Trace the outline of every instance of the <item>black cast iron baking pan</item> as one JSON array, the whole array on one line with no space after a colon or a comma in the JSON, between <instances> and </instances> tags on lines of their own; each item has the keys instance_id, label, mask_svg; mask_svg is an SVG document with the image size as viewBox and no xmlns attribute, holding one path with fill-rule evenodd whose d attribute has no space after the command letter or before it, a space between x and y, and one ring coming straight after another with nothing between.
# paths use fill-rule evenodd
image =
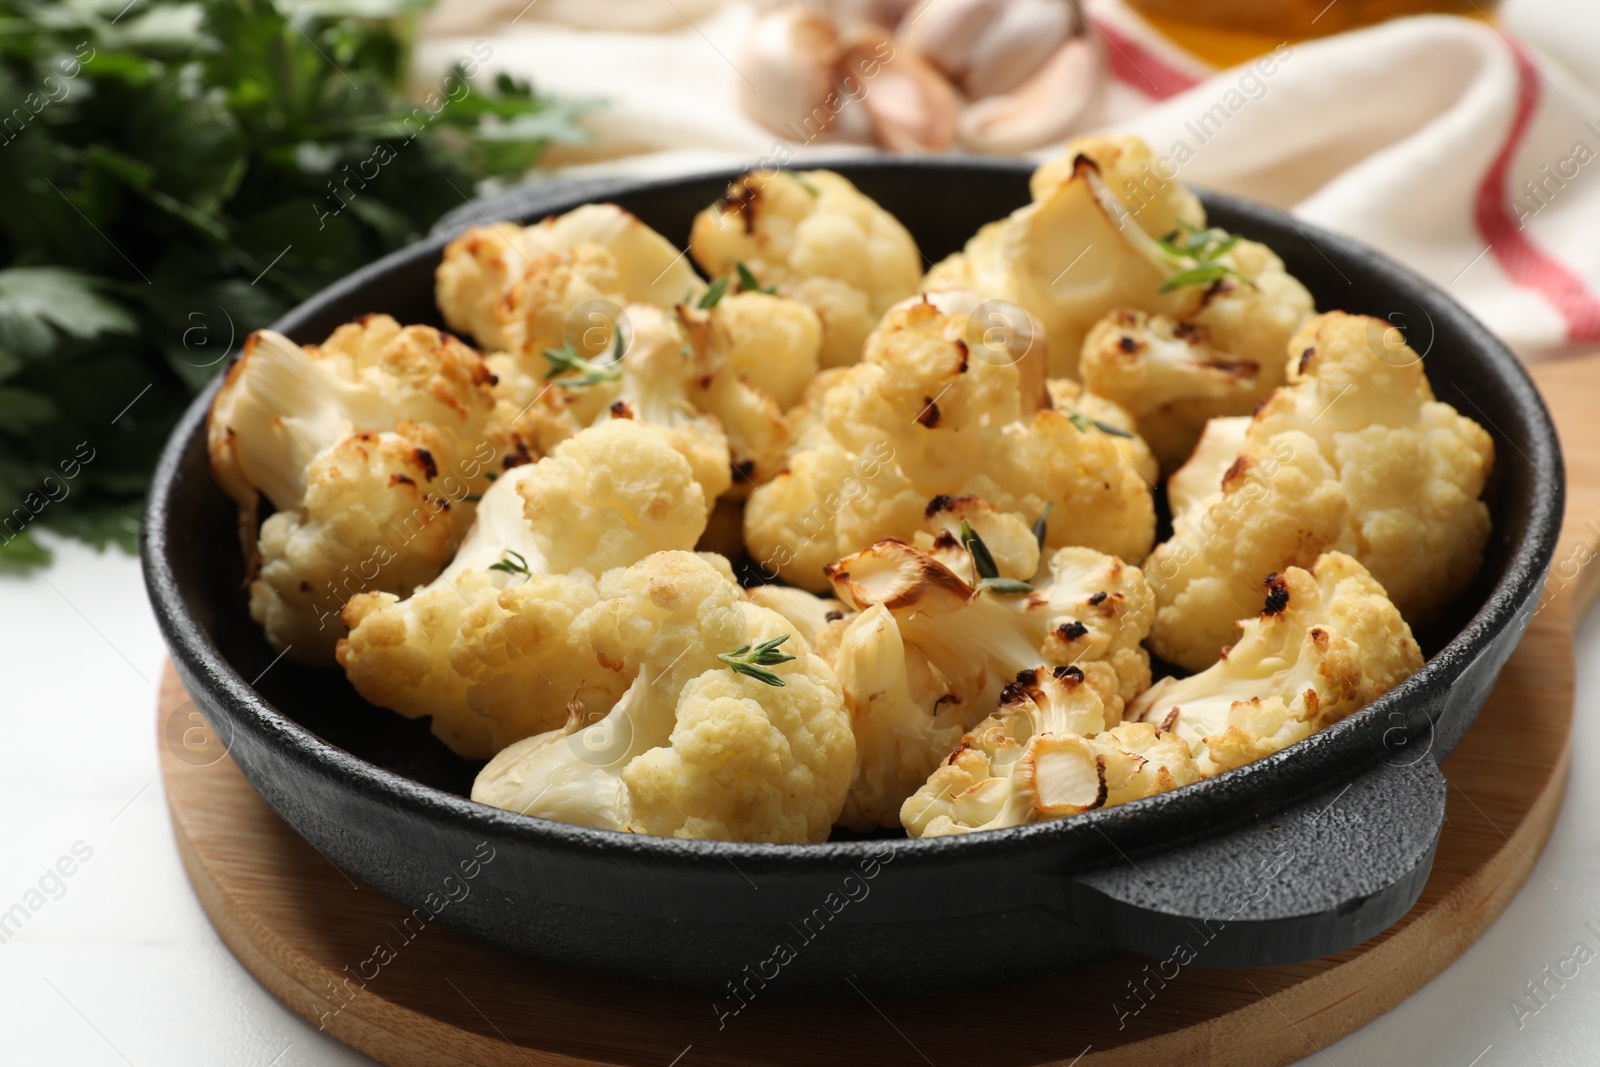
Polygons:
<instances>
[{"instance_id":1,"label":"black cast iron baking pan","mask_svg":"<svg viewBox=\"0 0 1600 1067\"><path fill-rule=\"evenodd\" d=\"M418 723L365 704L339 675L277 662L247 614L234 506L211 481L203 432L210 392L198 399L175 432L154 479L142 537L148 591L182 680L247 777L283 818L339 867L410 907L437 900L458 866L493 847L468 896L439 917L453 928L517 952L603 974L727 994L757 979L764 995L844 995L917 993L1046 973L1123 948L1166 958L1181 944L1206 965L1272 965L1319 957L1366 940L1407 912L1428 876L1442 823L1446 786L1437 764L1467 729L1530 618L1556 543L1562 511L1562 464L1554 428L1531 382L1509 351L1439 289L1371 250L1254 204L1209 194L1204 199L1214 223L1272 246L1323 308L1373 314L1397 324L1420 353L1437 394L1483 424L1495 437L1498 465L1487 492L1495 529L1480 575L1443 624L1419 636L1429 660L1418 674L1367 708L1307 740L1242 769L1158 797L1065 820L987 833L927 840L838 840L808 847L735 844L617 834L513 815L466 799L477 765L455 758ZM319 341L338 324L372 311L436 325L432 273L450 233L490 218L536 219L598 198L618 202L674 241L685 239L693 214L718 196L734 171L659 180L535 185L455 211L432 237L349 276L288 314L276 327L300 342ZM1027 202L1027 166L959 158L839 160L831 164L906 224L931 262L956 249L976 228Z\"/></svg>"}]
</instances>

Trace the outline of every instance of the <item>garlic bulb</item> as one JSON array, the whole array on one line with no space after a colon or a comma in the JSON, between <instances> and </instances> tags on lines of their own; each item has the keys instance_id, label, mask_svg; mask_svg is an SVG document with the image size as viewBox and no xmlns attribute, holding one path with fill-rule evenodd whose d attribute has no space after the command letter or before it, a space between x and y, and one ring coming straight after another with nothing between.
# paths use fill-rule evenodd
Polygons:
<instances>
[{"instance_id":1,"label":"garlic bulb","mask_svg":"<svg viewBox=\"0 0 1600 1067\"><path fill-rule=\"evenodd\" d=\"M913 12L898 29L898 41L924 55L964 89L969 98L977 99L1012 90L1022 84L1075 32L1077 21L1073 8L1066 0L937 0Z\"/></svg>"},{"instance_id":2,"label":"garlic bulb","mask_svg":"<svg viewBox=\"0 0 1600 1067\"><path fill-rule=\"evenodd\" d=\"M965 106L957 124L962 145L973 151L998 154L1018 154L1065 138L1092 99L1100 80L1102 57L1098 39L1085 35L1068 39L1013 92L987 97Z\"/></svg>"},{"instance_id":3,"label":"garlic bulb","mask_svg":"<svg viewBox=\"0 0 1600 1067\"><path fill-rule=\"evenodd\" d=\"M954 143L960 103L955 90L936 68L913 49L897 46L884 30L870 26L864 28L844 52L840 69L860 73L863 90L860 102L869 117L878 141L888 150L900 152L935 152L947 149Z\"/></svg>"},{"instance_id":4,"label":"garlic bulb","mask_svg":"<svg viewBox=\"0 0 1600 1067\"><path fill-rule=\"evenodd\" d=\"M808 140L825 132L832 126L837 108L827 106L835 85L834 67L841 57L836 25L828 15L808 7L790 6L763 16L754 24L740 52L737 67L745 76L738 81L743 111L767 130L792 139Z\"/></svg>"}]
</instances>

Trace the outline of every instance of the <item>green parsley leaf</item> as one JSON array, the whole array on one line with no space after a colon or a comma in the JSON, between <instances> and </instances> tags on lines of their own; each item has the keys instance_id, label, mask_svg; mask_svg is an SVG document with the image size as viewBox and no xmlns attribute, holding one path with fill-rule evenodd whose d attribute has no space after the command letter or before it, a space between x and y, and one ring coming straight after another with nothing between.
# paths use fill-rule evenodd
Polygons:
<instances>
[{"instance_id":1,"label":"green parsley leaf","mask_svg":"<svg viewBox=\"0 0 1600 1067\"><path fill-rule=\"evenodd\" d=\"M0 572L11 570L25 570L32 567L49 563L53 557L51 551L35 541L27 530L0 543Z\"/></svg>"},{"instance_id":2,"label":"green parsley leaf","mask_svg":"<svg viewBox=\"0 0 1600 1067\"><path fill-rule=\"evenodd\" d=\"M227 367L247 336L333 281L425 235L432 223L489 179L520 179L547 145L583 140L582 118L595 101L553 100L523 81L491 74L471 59L431 86L407 87L414 17L427 0L212 0L123 4L12 0L5 5L4 81L17 103L28 89L70 80L72 91L9 127L2 161L16 182L41 192L0 201L0 380L0 514L9 514L45 475L81 462L70 493L39 514L38 523L70 537L127 545L160 448L191 398ZM0 554L14 563L39 564L48 553L16 536Z\"/></svg>"},{"instance_id":3,"label":"green parsley leaf","mask_svg":"<svg viewBox=\"0 0 1600 1067\"><path fill-rule=\"evenodd\" d=\"M718 654L718 659L736 673L743 674L773 687L783 687L787 684L777 674L763 668L791 661L797 658L777 651L778 646L788 640L790 635L785 635L752 645L746 644L728 653Z\"/></svg>"}]
</instances>

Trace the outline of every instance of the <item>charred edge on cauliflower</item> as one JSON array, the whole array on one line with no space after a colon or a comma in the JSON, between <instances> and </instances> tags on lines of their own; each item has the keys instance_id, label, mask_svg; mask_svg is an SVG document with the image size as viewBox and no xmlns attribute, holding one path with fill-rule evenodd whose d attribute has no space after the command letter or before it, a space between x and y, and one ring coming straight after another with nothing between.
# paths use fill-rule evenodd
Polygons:
<instances>
[{"instance_id":1,"label":"charred edge on cauliflower","mask_svg":"<svg viewBox=\"0 0 1600 1067\"><path fill-rule=\"evenodd\" d=\"M1281 574L1274 572L1268 575L1264 583L1268 588L1265 604L1262 614L1268 616L1280 614L1286 609L1290 599L1290 595L1286 580Z\"/></svg>"},{"instance_id":2,"label":"charred edge on cauliflower","mask_svg":"<svg viewBox=\"0 0 1600 1067\"><path fill-rule=\"evenodd\" d=\"M515 452L502 457L502 465L505 470L510 470L533 462L533 457L525 442L518 436L513 441Z\"/></svg>"},{"instance_id":3,"label":"charred edge on cauliflower","mask_svg":"<svg viewBox=\"0 0 1600 1067\"><path fill-rule=\"evenodd\" d=\"M926 428L932 429L937 425L940 419L940 410L934 398L929 396L924 396L925 407L918 415L915 421Z\"/></svg>"},{"instance_id":4,"label":"charred edge on cauliflower","mask_svg":"<svg viewBox=\"0 0 1600 1067\"><path fill-rule=\"evenodd\" d=\"M1039 687L1040 668L1027 668L1018 672L1014 681L1009 683L1002 689L999 699L999 707L1020 707L1043 697ZM1086 678L1080 668L1070 665L1061 665L1049 669L1052 676L1070 690L1083 683Z\"/></svg>"},{"instance_id":5,"label":"charred edge on cauliflower","mask_svg":"<svg viewBox=\"0 0 1600 1067\"><path fill-rule=\"evenodd\" d=\"M1065 641L1073 641L1083 637L1088 633L1087 627L1080 621L1074 620L1069 623L1063 624L1057 628L1057 634Z\"/></svg>"},{"instance_id":6,"label":"charred edge on cauliflower","mask_svg":"<svg viewBox=\"0 0 1600 1067\"><path fill-rule=\"evenodd\" d=\"M747 236L754 233L756 221L755 216L757 203L760 197L760 187L750 185L743 179L738 179L729 185L724 194L717 202L717 206L720 211L738 213Z\"/></svg>"}]
</instances>

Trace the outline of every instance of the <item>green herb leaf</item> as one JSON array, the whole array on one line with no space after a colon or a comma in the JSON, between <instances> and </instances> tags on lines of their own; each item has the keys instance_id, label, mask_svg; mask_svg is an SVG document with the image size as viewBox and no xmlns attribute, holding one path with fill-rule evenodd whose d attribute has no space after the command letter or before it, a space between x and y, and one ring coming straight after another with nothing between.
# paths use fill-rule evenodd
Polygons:
<instances>
[{"instance_id":1,"label":"green herb leaf","mask_svg":"<svg viewBox=\"0 0 1600 1067\"><path fill-rule=\"evenodd\" d=\"M814 197L820 197L820 190L808 179L798 172L789 171L788 173L795 181L799 185Z\"/></svg>"},{"instance_id":2,"label":"green herb leaf","mask_svg":"<svg viewBox=\"0 0 1600 1067\"><path fill-rule=\"evenodd\" d=\"M544 377L563 387L583 387L619 379L621 375L621 365L615 361L601 363L589 360L579 355L569 340L559 349L545 349L542 355L552 366ZM575 377L560 377L567 374L575 374Z\"/></svg>"},{"instance_id":3,"label":"green herb leaf","mask_svg":"<svg viewBox=\"0 0 1600 1067\"><path fill-rule=\"evenodd\" d=\"M736 673L743 674L770 686L783 687L787 684L775 673L763 668L793 661L796 657L779 652L777 648L790 638L785 634L779 637L752 645L746 644L729 653L720 653L717 658Z\"/></svg>"},{"instance_id":4,"label":"green herb leaf","mask_svg":"<svg viewBox=\"0 0 1600 1067\"><path fill-rule=\"evenodd\" d=\"M17 104L30 88L71 83L42 113L18 109L0 160L22 195L0 200L0 380L0 514L10 514L44 474L82 463L71 490L36 521L72 537L126 546L160 448L192 396L226 368L248 335L330 283L422 236L442 213L480 191L484 179L521 178L547 145L583 140L581 120L594 101L552 100L521 80L492 76L471 60L432 86L407 87L415 15L427 0L216 0L123 4L14 0L4 5L4 84ZM0 554L15 563L41 563L46 553L17 535Z\"/></svg>"},{"instance_id":5,"label":"green herb leaf","mask_svg":"<svg viewBox=\"0 0 1600 1067\"><path fill-rule=\"evenodd\" d=\"M697 306L701 309L709 309L714 308L728 290L731 279L726 276L713 282L699 300Z\"/></svg>"},{"instance_id":6,"label":"green herb leaf","mask_svg":"<svg viewBox=\"0 0 1600 1067\"><path fill-rule=\"evenodd\" d=\"M1039 516L1032 525L1032 532L1041 551L1044 547L1048 530L1048 518L1054 506L1053 502L1047 502Z\"/></svg>"},{"instance_id":7,"label":"green herb leaf","mask_svg":"<svg viewBox=\"0 0 1600 1067\"><path fill-rule=\"evenodd\" d=\"M93 279L79 272L55 267L15 267L0 271L0 346L24 356L41 356L48 352L62 334L81 340L109 333L124 334L133 333L136 323L128 311L95 290Z\"/></svg>"},{"instance_id":8,"label":"green herb leaf","mask_svg":"<svg viewBox=\"0 0 1600 1067\"><path fill-rule=\"evenodd\" d=\"M53 557L51 551L35 541L27 530L0 543L0 572L12 570L25 570L32 567L49 563Z\"/></svg>"},{"instance_id":9,"label":"green herb leaf","mask_svg":"<svg viewBox=\"0 0 1600 1067\"><path fill-rule=\"evenodd\" d=\"M1166 279L1157 292L1165 292L1184 287L1199 285L1209 285L1229 276L1248 282L1239 272L1223 264L1217 263L1206 263L1199 266L1178 271Z\"/></svg>"},{"instance_id":10,"label":"green herb leaf","mask_svg":"<svg viewBox=\"0 0 1600 1067\"><path fill-rule=\"evenodd\" d=\"M524 582L532 578L532 571L523 555L514 550L506 549L501 560L489 566L489 570L498 571L510 574L520 574L524 576Z\"/></svg>"},{"instance_id":11,"label":"green herb leaf","mask_svg":"<svg viewBox=\"0 0 1600 1067\"><path fill-rule=\"evenodd\" d=\"M1091 428L1097 429L1101 432L1109 436L1124 438L1133 438L1134 434L1115 426L1096 420L1091 419L1080 412L1073 412L1068 417L1070 422L1081 432L1087 433Z\"/></svg>"},{"instance_id":12,"label":"green herb leaf","mask_svg":"<svg viewBox=\"0 0 1600 1067\"><path fill-rule=\"evenodd\" d=\"M991 552L981 538L973 529L967 520L963 519L960 526L960 536L962 543L971 556L975 574L979 580L994 579L999 577L999 571Z\"/></svg>"},{"instance_id":13,"label":"green herb leaf","mask_svg":"<svg viewBox=\"0 0 1600 1067\"><path fill-rule=\"evenodd\" d=\"M1218 228L1198 230L1180 221L1180 229L1158 240L1158 244L1169 254L1175 257L1190 258L1205 263L1215 260L1232 248L1240 238Z\"/></svg>"},{"instance_id":14,"label":"green herb leaf","mask_svg":"<svg viewBox=\"0 0 1600 1067\"><path fill-rule=\"evenodd\" d=\"M1002 595L1009 595L1025 594L1033 592L1033 586L1028 582L1010 578L996 577L981 579L977 585L978 589L992 592Z\"/></svg>"},{"instance_id":15,"label":"green herb leaf","mask_svg":"<svg viewBox=\"0 0 1600 1067\"><path fill-rule=\"evenodd\" d=\"M769 294L777 292L774 286L763 287L753 273L743 261L737 261L736 270L741 291Z\"/></svg>"}]
</instances>

